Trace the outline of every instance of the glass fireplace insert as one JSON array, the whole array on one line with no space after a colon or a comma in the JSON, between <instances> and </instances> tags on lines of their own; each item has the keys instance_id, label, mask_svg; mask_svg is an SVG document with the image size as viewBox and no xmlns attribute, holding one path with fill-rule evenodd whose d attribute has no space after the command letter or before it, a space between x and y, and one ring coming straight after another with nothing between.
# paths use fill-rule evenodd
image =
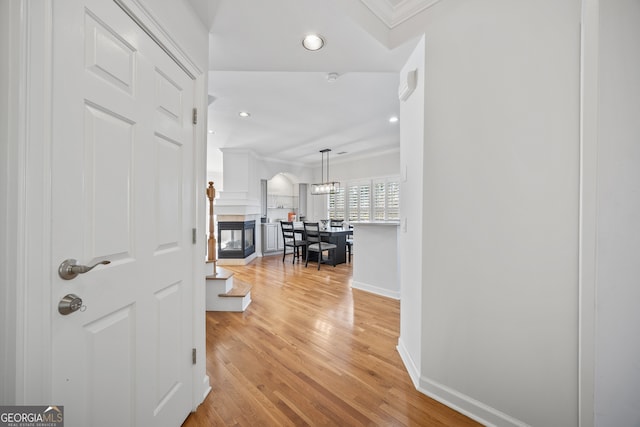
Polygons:
<instances>
[{"instance_id":1,"label":"glass fireplace insert","mask_svg":"<svg viewBox=\"0 0 640 427\"><path fill-rule=\"evenodd\" d=\"M242 259L247 257L255 252L255 220L249 221L232 221L218 222L218 259Z\"/></svg>"}]
</instances>

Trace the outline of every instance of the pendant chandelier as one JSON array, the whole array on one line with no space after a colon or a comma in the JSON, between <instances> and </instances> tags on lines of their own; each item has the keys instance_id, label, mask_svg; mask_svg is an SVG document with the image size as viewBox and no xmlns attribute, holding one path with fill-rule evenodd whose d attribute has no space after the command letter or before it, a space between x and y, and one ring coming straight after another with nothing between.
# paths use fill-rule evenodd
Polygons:
<instances>
[{"instance_id":1,"label":"pendant chandelier","mask_svg":"<svg viewBox=\"0 0 640 427\"><path fill-rule=\"evenodd\" d=\"M322 183L311 184L311 195L317 195L332 194L337 192L340 187L340 182L335 182L329 181L329 153L332 149L324 149L319 151L322 153L321 175ZM324 180L324 162L325 152L327 157L326 166L326 171L327 181Z\"/></svg>"}]
</instances>

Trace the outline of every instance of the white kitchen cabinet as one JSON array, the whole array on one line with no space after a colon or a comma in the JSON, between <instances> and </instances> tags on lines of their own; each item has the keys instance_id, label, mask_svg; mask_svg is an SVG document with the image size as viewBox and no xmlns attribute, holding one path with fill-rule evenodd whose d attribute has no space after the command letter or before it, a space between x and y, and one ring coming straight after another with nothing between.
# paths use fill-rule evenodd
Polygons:
<instances>
[{"instance_id":1,"label":"white kitchen cabinet","mask_svg":"<svg viewBox=\"0 0 640 427\"><path fill-rule=\"evenodd\" d=\"M277 250L280 251L284 250L284 244L283 235L280 222L277 225Z\"/></svg>"},{"instance_id":2,"label":"white kitchen cabinet","mask_svg":"<svg viewBox=\"0 0 640 427\"><path fill-rule=\"evenodd\" d=\"M266 223L262 224L262 244L263 254L275 253L283 250L284 246L280 223Z\"/></svg>"}]
</instances>

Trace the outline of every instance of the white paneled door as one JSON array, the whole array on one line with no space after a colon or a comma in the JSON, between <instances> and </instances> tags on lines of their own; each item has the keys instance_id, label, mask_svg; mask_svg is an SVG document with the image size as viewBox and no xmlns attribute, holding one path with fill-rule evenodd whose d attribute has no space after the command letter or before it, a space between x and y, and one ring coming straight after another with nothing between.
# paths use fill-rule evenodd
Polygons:
<instances>
[{"instance_id":1,"label":"white paneled door","mask_svg":"<svg viewBox=\"0 0 640 427\"><path fill-rule=\"evenodd\" d=\"M66 0L53 2L53 136L52 159L52 255L55 266L67 259L77 259L77 264L90 266L103 261L111 261L67 281L55 274L52 292L53 400L65 408L65 426L179 426L192 408L193 287L191 230L194 225L193 136L192 113L195 82L112 0ZM69 293L83 299L79 310L65 315L58 313L58 303Z\"/></svg>"}]
</instances>

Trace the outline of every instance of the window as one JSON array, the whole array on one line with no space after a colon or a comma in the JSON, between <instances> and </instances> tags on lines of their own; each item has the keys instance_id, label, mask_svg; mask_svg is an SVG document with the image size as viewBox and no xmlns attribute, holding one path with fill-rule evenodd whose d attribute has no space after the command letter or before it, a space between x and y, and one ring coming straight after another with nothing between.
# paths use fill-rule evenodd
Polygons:
<instances>
[{"instance_id":1,"label":"window","mask_svg":"<svg viewBox=\"0 0 640 427\"><path fill-rule=\"evenodd\" d=\"M348 200L348 221L356 221L358 220L365 221L370 219L370 194L371 184L367 180L367 182L348 184L347 196Z\"/></svg>"},{"instance_id":2,"label":"window","mask_svg":"<svg viewBox=\"0 0 640 427\"><path fill-rule=\"evenodd\" d=\"M374 202L373 209L373 216L374 220L399 220L399 183L397 178L393 178L391 179L382 179L373 181L373 198Z\"/></svg>"},{"instance_id":3,"label":"window","mask_svg":"<svg viewBox=\"0 0 640 427\"><path fill-rule=\"evenodd\" d=\"M373 220L384 220L385 218L386 197L385 184L384 182L375 182L373 185Z\"/></svg>"},{"instance_id":4,"label":"window","mask_svg":"<svg viewBox=\"0 0 640 427\"><path fill-rule=\"evenodd\" d=\"M329 219L339 219L343 220L346 218L345 213L345 195L344 188L340 187L336 193L329 196Z\"/></svg>"},{"instance_id":5,"label":"window","mask_svg":"<svg viewBox=\"0 0 640 427\"><path fill-rule=\"evenodd\" d=\"M399 177L390 177L364 181L348 182L336 193L329 195L328 202L329 219L345 219L349 221L386 220L399 220L399 204L400 200L399 189Z\"/></svg>"},{"instance_id":6,"label":"window","mask_svg":"<svg viewBox=\"0 0 640 427\"><path fill-rule=\"evenodd\" d=\"M386 187L386 219L400 221L400 185L398 180L387 182Z\"/></svg>"}]
</instances>

